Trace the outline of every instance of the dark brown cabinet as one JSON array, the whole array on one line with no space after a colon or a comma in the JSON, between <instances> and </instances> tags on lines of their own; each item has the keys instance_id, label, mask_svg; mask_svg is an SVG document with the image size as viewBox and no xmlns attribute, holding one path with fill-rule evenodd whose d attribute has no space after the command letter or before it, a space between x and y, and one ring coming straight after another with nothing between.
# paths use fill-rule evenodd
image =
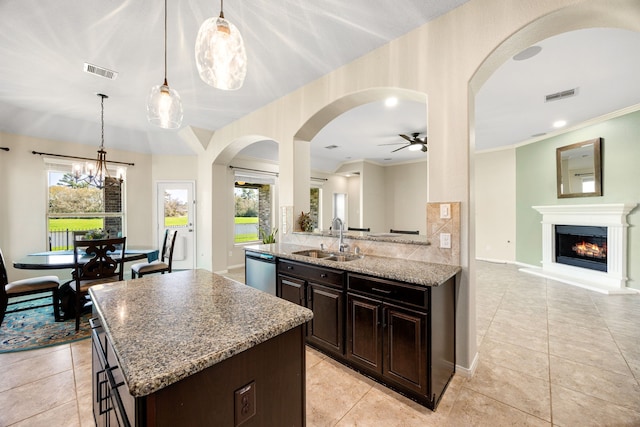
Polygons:
<instances>
[{"instance_id":1,"label":"dark brown cabinet","mask_svg":"<svg viewBox=\"0 0 640 427\"><path fill-rule=\"evenodd\" d=\"M342 362L430 408L435 409L455 372L455 276L438 286L422 286L355 273L347 272L279 258L278 263L277 296L311 309L315 315L306 327L306 342Z\"/></svg>"},{"instance_id":2,"label":"dark brown cabinet","mask_svg":"<svg viewBox=\"0 0 640 427\"><path fill-rule=\"evenodd\" d=\"M344 312L345 308L344 299L344 272L286 260L279 260L278 265L277 296L297 304L305 306L313 311L314 317L307 325L307 342L312 345L328 352L342 356L344 352Z\"/></svg>"},{"instance_id":3,"label":"dark brown cabinet","mask_svg":"<svg viewBox=\"0 0 640 427\"><path fill-rule=\"evenodd\" d=\"M315 317L308 323L307 336L307 341L317 346L329 349L339 354L343 354L343 337L344 323L343 319L344 303L344 291L314 283L307 283L307 307L313 311Z\"/></svg>"},{"instance_id":4,"label":"dark brown cabinet","mask_svg":"<svg viewBox=\"0 0 640 427\"><path fill-rule=\"evenodd\" d=\"M439 287L422 287L409 284L349 273L347 280L347 338L346 359L351 365L433 409L435 408L455 371L455 297L454 278ZM434 324L434 319L442 322Z\"/></svg>"},{"instance_id":5,"label":"dark brown cabinet","mask_svg":"<svg viewBox=\"0 0 640 427\"><path fill-rule=\"evenodd\" d=\"M355 295L350 293L348 297L348 321L347 358L354 364L374 374L381 375L387 380L425 395L429 395L426 389L426 314L394 306L377 300Z\"/></svg>"}]
</instances>

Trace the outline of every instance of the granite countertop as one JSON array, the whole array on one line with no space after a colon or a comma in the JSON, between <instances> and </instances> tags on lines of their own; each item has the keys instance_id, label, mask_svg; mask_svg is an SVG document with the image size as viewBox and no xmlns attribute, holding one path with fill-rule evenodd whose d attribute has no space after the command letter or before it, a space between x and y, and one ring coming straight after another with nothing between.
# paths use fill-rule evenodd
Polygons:
<instances>
[{"instance_id":1,"label":"granite countertop","mask_svg":"<svg viewBox=\"0 0 640 427\"><path fill-rule=\"evenodd\" d=\"M358 273L425 286L439 286L462 270L460 266L425 262L395 258L366 255L359 259L343 262L332 261L294 254L299 251L319 248L294 244L276 243L244 246L246 251L253 251L271 254L278 257L341 270Z\"/></svg>"},{"instance_id":2,"label":"granite countertop","mask_svg":"<svg viewBox=\"0 0 640 427\"><path fill-rule=\"evenodd\" d=\"M312 319L313 315L310 310L206 270L191 270L162 275L149 275L139 279L94 286L90 288L90 294L108 337L113 346L131 394L137 397L145 396L235 355Z\"/></svg>"}]
</instances>

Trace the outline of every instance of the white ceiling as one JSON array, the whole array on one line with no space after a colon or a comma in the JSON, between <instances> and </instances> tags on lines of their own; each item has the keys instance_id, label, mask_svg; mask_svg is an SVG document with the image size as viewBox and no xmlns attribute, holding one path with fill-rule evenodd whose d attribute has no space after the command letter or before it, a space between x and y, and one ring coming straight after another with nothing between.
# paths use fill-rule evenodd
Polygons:
<instances>
[{"instance_id":1,"label":"white ceiling","mask_svg":"<svg viewBox=\"0 0 640 427\"><path fill-rule=\"evenodd\" d=\"M178 137L177 132L155 128L146 121L146 98L151 87L163 82L163 46L164 2L160 0L21 0L0 2L1 31L0 40L0 130L23 135L98 145L100 108L98 91L110 97L105 102L105 147L164 154L191 154L190 150ZM403 0L401 4L385 0L328 0L318 1L278 0L228 1L224 3L225 17L239 28L247 46L248 72L244 85L240 90L228 92L215 89L200 81L194 59L195 39L201 22L220 13L220 2L208 0L168 1L168 83L180 93L184 108L183 125L215 130L322 76L466 2L468 0ZM82 65L86 62L120 72L117 79L112 81L84 73Z\"/></svg>"},{"instance_id":2,"label":"white ceiling","mask_svg":"<svg viewBox=\"0 0 640 427\"><path fill-rule=\"evenodd\" d=\"M98 91L111 97L105 101L105 147L160 154L192 154L175 131L162 130L147 123L145 106L149 88L163 82L163 2L159 0L60 0L53 2L25 0L0 2L1 27L0 42L0 131L97 146L100 140ZM458 6L467 0L403 0L401 8L396 3L380 0L328 0L316 2L254 0L250 2L226 1L224 15L240 29L247 46L249 69L243 89L230 92L217 90L200 81L195 64L194 47L197 30L204 20L219 13L219 5L209 0L183 0L169 3L168 38L168 82L181 96L185 110L183 125L215 130L225 125ZM562 118L571 126L606 113L640 103L640 33L611 29L592 29L566 33L538 43L541 53L526 61L509 60L487 81L476 98L476 149L481 150L523 142L535 134L552 131L551 122ZM396 134L426 131L427 106L419 102L401 102L395 110L386 109L381 102L367 104L347 112L326 126L311 142L312 168L331 172L341 162L364 158L386 164L429 155L421 152L391 151L399 146L378 146L403 140ZM120 72L113 82L83 72L84 61ZM243 155L273 158L277 144L257 145L246 148ZM578 87L577 97L544 104L546 94ZM340 146L332 151L322 148L334 144Z\"/></svg>"}]
</instances>

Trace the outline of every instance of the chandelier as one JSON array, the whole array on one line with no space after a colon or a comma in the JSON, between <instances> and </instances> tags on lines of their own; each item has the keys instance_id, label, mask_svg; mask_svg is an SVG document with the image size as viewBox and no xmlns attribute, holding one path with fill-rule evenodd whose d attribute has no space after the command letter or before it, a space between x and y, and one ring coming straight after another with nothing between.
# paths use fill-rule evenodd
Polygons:
<instances>
[{"instance_id":1,"label":"chandelier","mask_svg":"<svg viewBox=\"0 0 640 427\"><path fill-rule=\"evenodd\" d=\"M90 186L100 189L110 186L120 186L124 181L124 169L118 167L117 174L117 178L112 178L107 167L106 152L104 149L104 99L109 97L106 94L97 94L101 99L101 142L98 154L97 161L93 163L88 162L83 165L77 163L72 165L74 176L76 183L85 183Z\"/></svg>"},{"instance_id":2,"label":"chandelier","mask_svg":"<svg viewBox=\"0 0 640 427\"><path fill-rule=\"evenodd\" d=\"M221 9L219 17L213 17L206 20L201 26L198 33L195 46L195 53L197 68L201 79L209 85L219 89L228 90L236 90L242 86L246 75L247 59L243 38L236 26L224 18L223 7L223 0L221 0Z\"/></svg>"},{"instance_id":3,"label":"chandelier","mask_svg":"<svg viewBox=\"0 0 640 427\"><path fill-rule=\"evenodd\" d=\"M183 109L181 100L177 91L169 87L167 80L167 0L165 0L164 21L164 81L162 85L157 85L151 88L147 103L147 117L149 122L162 128L169 129L175 129L180 127L183 117Z\"/></svg>"}]
</instances>

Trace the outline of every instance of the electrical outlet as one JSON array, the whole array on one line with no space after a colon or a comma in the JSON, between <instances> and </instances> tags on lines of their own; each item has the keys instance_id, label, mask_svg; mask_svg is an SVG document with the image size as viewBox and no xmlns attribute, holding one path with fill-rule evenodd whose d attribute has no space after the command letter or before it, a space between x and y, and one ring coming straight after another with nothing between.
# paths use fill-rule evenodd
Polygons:
<instances>
[{"instance_id":1,"label":"electrical outlet","mask_svg":"<svg viewBox=\"0 0 640 427\"><path fill-rule=\"evenodd\" d=\"M450 208L450 204L440 204L440 218L443 219L447 219L451 218Z\"/></svg>"},{"instance_id":2,"label":"electrical outlet","mask_svg":"<svg viewBox=\"0 0 640 427\"><path fill-rule=\"evenodd\" d=\"M441 233L440 236L440 248L445 248L450 249L451 247L451 234L449 233Z\"/></svg>"},{"instance_id":3,"label":"electrical outlet","mask_svg":"<svg viewBox=\"0 0 640 427\"><path fill-rule=\"evenodd\" d=\"M256 400L255 381L250 383L239 389L234 392L234 410L235 420L234 425L239 426L251 418L256 414Z\"/></svg>"}]
</instances>

